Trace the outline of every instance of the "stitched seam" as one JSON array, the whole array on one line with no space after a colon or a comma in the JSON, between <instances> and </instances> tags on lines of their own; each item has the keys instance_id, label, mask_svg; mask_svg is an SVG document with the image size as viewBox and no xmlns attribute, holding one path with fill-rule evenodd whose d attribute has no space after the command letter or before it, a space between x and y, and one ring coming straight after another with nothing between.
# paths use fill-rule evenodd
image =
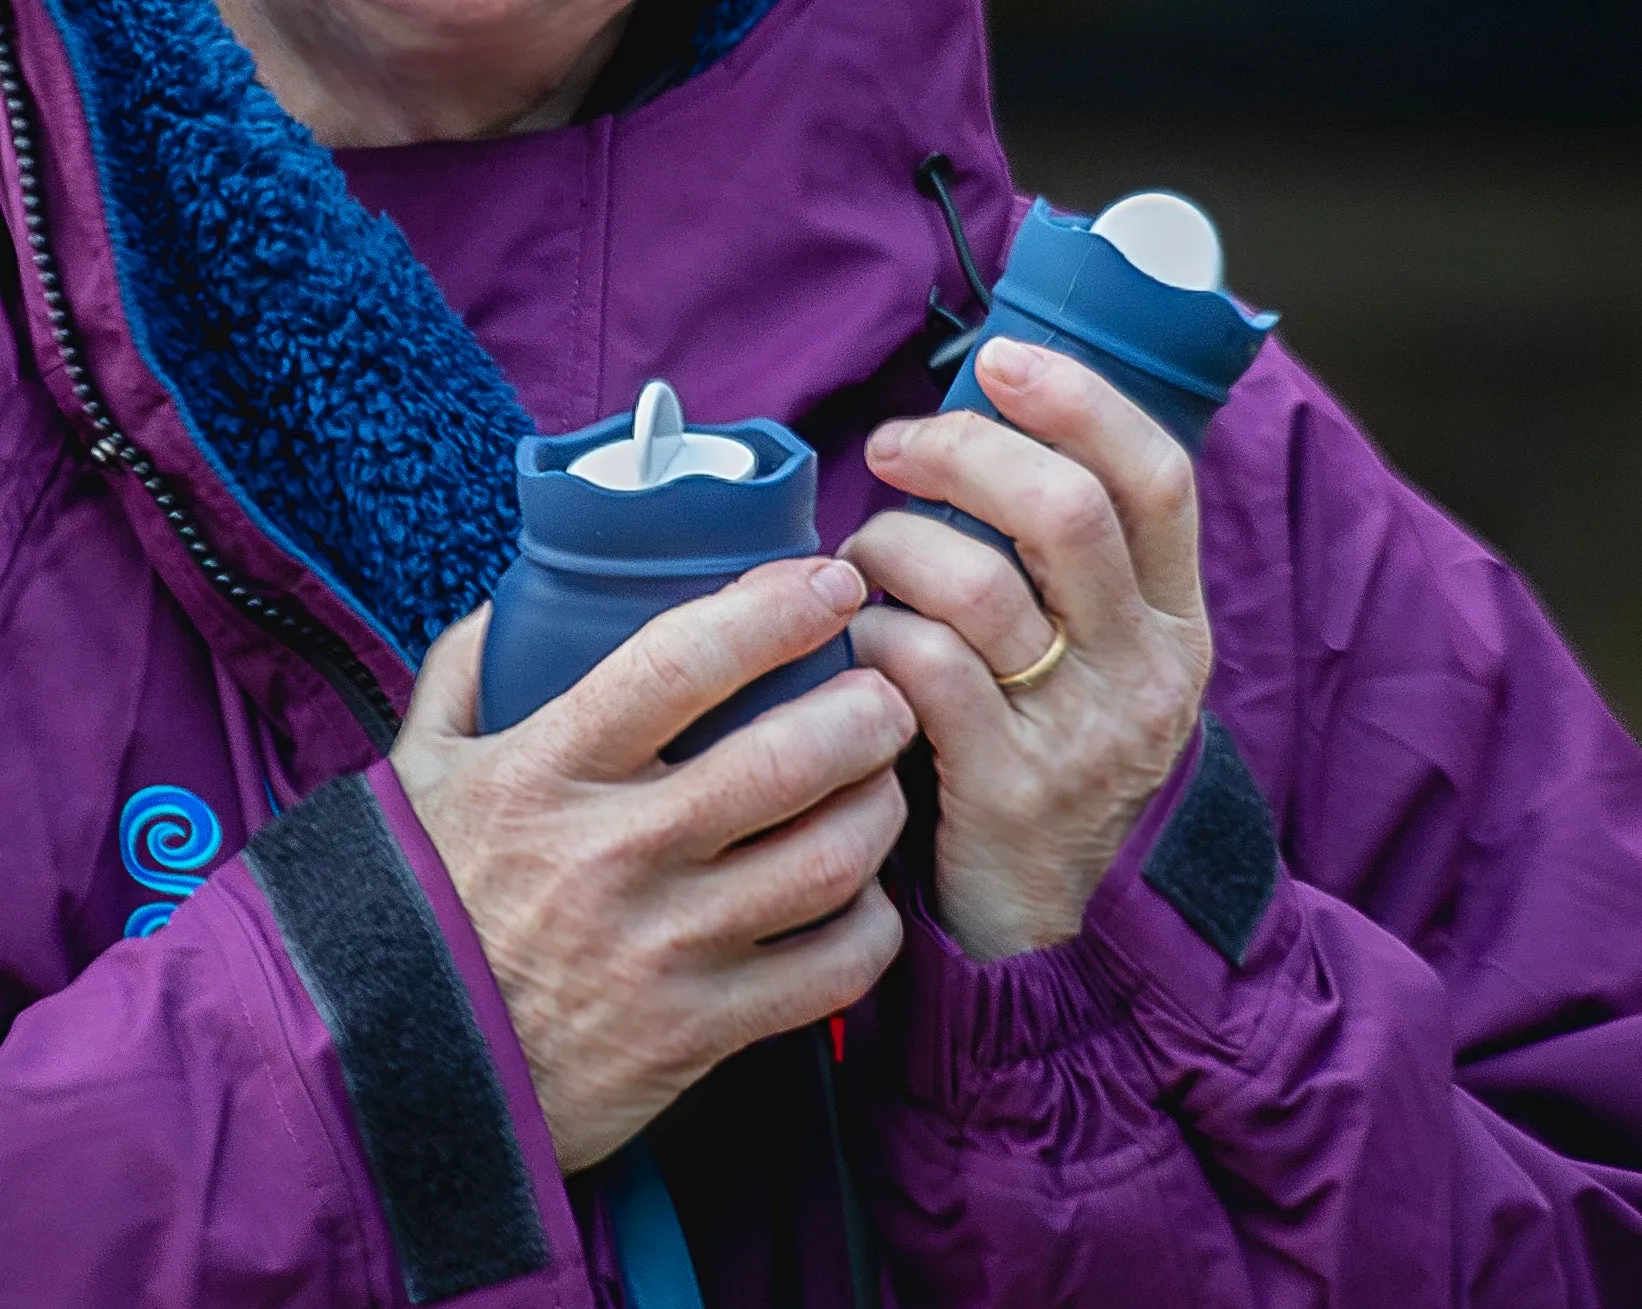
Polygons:
<instances>
[{"instance_id":1,"label":"stitched seam","mask_svg":"<svg viewBox=\"0 0 1642 1309\"><path fill-rule=\"evenodd\" d=\"M353 1201L344 1212L333 1211L309 1150L304 1149L273 1072L272 1062L233 967L225 970L261 1062L284 1130L303 1161L304 1175L318 1198L320 1207L340 1227L351 1232L359 1278L375 1300L381 1289L372 1285L369 1245L353 1188L349 1184L334 1141L325 1129L325 1118L301 1074L299 1061L283 1023L276 1021L274 1025L295 1083L308 1101L310 1112L321 1127L321 1133L343 1192ZM239 931L269 995L275 994L260 937L243 908L223 884L213 884L212 889ZM212 918L209 901L201 901L200 910L204 914L208 930L227 956L232 957Z\"/></svg>"},{"instance_id":2,"label":"stitched seam","mask_svg":"<svg viewBox=\"0 0 1642 1309\"><path fill-rule=\"evenodd\" d=\"M1244 1067L1249 1051L1261 1044L1259 1038L1269 1023L1277 991L1292 989L1287 963L1303 933L1299 930L1301 915L1297 908L1284 907L1284 936L1275 942L1273 952L1280 961L1274 965L1277 974L1267 986L1257 1013L1249 1025L1249 1037L1243 1042L1229 1041L1224 1034L1208 1026L1192 1010L1177 999L1165 985L1150 975L1106 935L1101 938L1106 947L1121 959L1134 980L1127 992L1137 999L1144 998L1152 1002L1177 1025L1193 1034L1204 1047L1228 1051L1230 1066ZM1232 984L1257 985L1256 979L1245 976Z\"/></svg>"}]
</instances>

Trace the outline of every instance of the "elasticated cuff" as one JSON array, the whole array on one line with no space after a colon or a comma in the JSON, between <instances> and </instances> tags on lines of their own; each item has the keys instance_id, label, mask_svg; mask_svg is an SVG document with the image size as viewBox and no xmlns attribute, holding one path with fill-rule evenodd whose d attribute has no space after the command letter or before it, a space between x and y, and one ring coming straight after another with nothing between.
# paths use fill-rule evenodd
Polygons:
<instances>
[{"instance_id":1,"label":"elasticated cuff","mask_svg":"<svg viewBox=\"0 0 1642 1309\"><path fill-rule=\"evenodd\" d=\"M1009 1066L1094 1040L1158 1004L1166 1004L1221 1040L1236 1040L1243 1023L1252 1028L1256 1008L1238 984L1250 981L1293 933L1296 913L1281 873L1270 818L1225 728L1207 714L1172 773L1142 815L1091 900L1081 935L1066 945L986 964L972 962L929 912L921 884L910 887L903 963L907 1000L904 1063L908 1092L938 1104L960 1106L975 1078L990 1078Z\"/></svg>"}]
</instances>

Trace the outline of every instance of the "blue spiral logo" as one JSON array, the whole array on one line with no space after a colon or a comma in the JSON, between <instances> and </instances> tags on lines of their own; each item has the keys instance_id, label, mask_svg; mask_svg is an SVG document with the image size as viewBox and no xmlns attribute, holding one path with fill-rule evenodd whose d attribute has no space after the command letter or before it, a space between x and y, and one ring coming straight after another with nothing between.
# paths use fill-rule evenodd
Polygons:
<instances>
[{"instance_id":1,"label":"blue spiral logo","mask_svg":"<svg viewBox=\"0 0 1642 1309\"><path fill-rule=\"evenodd\" d=\"M148 904L141 906L130 915L124 929L124 936L128 938L145 938L152 935L169 922L178 905L169 901Z\"/></svg>"},{"instance_id":2,"label":"blue spiral logo","mask_svg":"<svg viewBox=\"0 0 1642 1309\"><path fill-rule=\"evenodd\" d=\"M165 895L186 898L207 880L196 872L210 864L222 847L222 827L212 809L195 793L176 786L153 786L137 792L126 802L120 820L119 837L122 860L129 875L142 886ZM131 915L124 932L128 936L149 936L168 920L174 905L144 905Z\"/></svg>"}]
</instances>

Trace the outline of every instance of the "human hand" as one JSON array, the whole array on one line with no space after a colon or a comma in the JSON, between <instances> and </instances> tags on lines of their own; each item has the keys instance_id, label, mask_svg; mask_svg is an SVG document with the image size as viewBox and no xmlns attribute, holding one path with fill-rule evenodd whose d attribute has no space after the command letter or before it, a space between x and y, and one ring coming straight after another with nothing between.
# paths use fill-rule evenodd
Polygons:
<instances>
[{"instance_id":1,"label":"human hand","mask_svg":"<svg viewBox=\"0 0 1642 1309\"><path fill-rule=\"evenodd\" d=\"M887 424L873 435L866 454L876 476L911 494L952 504L1009 534L1043 601L1000 552L925 516L894 511L874 517L839 552L911 611L881 606L862 611L851 626L858 660L883 672L906 694L935 753L941 815L935 849L936 912L965 952L983 962L1062 943L1078 935L1089 899L1147 802L1165 780L1194 727L1212 660L1212 642L1199 579L1195 484L1191 459L1166 433L1093 372L1056 353L995 340L978 357L977 377L986 393L1019 432L969 412ZM1056 641L1058 621L1069 643L1059 666L1030 688L1007 694L996 681L1034 665Z\"/></svg>"},{"instance_id":2,"label":"human hand","mask_svg":"<svg viewBox=\"0 0 1642 1309\"><path fill-rule=\"evenodd\" d=\"M484 612L458 624L431 649L392 759L411 804L446 864L499 982L566 1175L612 1154L720 1060L765 1037L812 1023L857 1001L874 985L900 948L900 919L874 878L906 818L892 763L917 732L914 717L901 695L877 671L852 669L795 702L778 707L687 763L667 766L656 755L683 728L757 676L820 647L839 633L867 595L857 571L833 560L767 564L723 591L656 618L577 685L516 727L486 738L474 735Z\"/></svg>"}]
</instances>

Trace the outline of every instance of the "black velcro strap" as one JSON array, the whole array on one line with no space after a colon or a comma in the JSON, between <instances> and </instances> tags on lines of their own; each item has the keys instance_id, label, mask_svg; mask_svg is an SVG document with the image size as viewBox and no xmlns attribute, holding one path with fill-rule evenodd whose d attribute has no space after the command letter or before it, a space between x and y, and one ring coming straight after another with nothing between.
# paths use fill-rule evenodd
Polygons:
<instances>
[{"instance_id":1,"label":"black velcro strap","mask_svg":"<svg viewBox=\"0 0 1642 1309\"><path fill-rule=\"evenodd\" d=\"M1172 903L1193 928L1231 962L1240 966L1275 890L1278 867L1277 849L1268 806L1226 728L1214 715L1205 712L1202 754L1186 793L1148 857L1143 872L1145 879Z\"/></svg>"},{"instance_id":2,"label":"black velcro strap","mask_svg":"<svg viewBox=\"0 0 1642 1309\"><path fill-rule=\"evenodd\" d=\"M549 1257L540 1215L498 1077L466 991L433 914L364 777L335 780L260 832L246 850L245 861L273 909L293 964L334 1041L363 1146L394 1241L408 1297L418 1305L442 1299L542 1268Z\"/></svg>"}]
</instances>

